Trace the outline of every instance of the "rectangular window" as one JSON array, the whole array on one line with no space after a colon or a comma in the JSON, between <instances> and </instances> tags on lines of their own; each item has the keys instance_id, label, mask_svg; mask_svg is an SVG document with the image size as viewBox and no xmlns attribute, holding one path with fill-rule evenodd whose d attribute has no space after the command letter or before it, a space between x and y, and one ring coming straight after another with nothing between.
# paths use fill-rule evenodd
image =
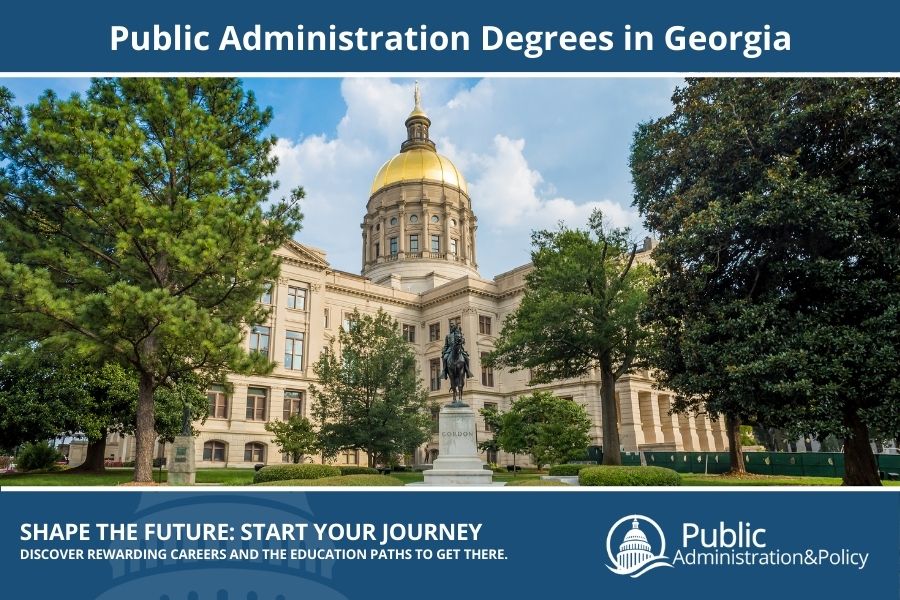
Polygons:
<instances>
[{"instance_id":1,"label":"rectangular window","mask_svg":"<svg viewBox=\"0 0 900 600\"><path fill-rule=\"evenodd\" d=\"M431 253L440 253L440 235L431 235Z\"/></svg>"},{"instance_id":2,"label":"rectangular window","mask_svg":"<svg viewBox=\"0 0 900 600\"><path fill-rule=\"evenodd\" d=\"M246 415L247 420L265 421L266 417L267 389L262 388L248 388Z\"/></svg>"},{"instance_id":3,"label":"rectangular window","mask_svg":"<svg viewBox=\"0 0 900 600\"><path fill-rule=\"evenodd\" d=\"M284 394L283 416L283 420L287 421L294 415L303 415L303 391L286 390Z\"/></svg>"},{"instance_id":4,"label":"rectangular window","mask_svg":"<svg viewBox=\"0 0 900 600\"><path fill-rule=\"evenodd\" d=\"M391 237L390 240L390 253L393 257L394 256L398 254L398 238L396 237Z\"/></svg>"},{"instance_id":5,"label":"rectangular window","mask_svg":"<svg viewBox=\"0 0 900 600\"><path fill-rule=\"evenodd\" d=\"M207 395L209 402L209 418L227 418L227 397L224 388L221 386L213 386L207 391Z\"/></svg>"},{"instance_id":6,"label":"rectangular window","mask_svg":"<svg viewBox=\"0 0 900 600\"><path fill-rule=\"evenodd\" d=\"M480 355L482 363L481 371L482 385L489 387L494 387L494 379L493 368L485 365L484 362L486 358L488 353L482 352Z\"/></svg>"},{"instance_id":7,"label":"rectangular window","mask_svg":"<svg viewBox=\"0 0 900 600\"><path fill-rule=\"evenodd\" d=\"M402 333L404 340L411 343L415 343L416 339L415 337L416 329L414 325L402 324Z\"/></svg>"},{"instance_id":8,"label":"rectangular window","mask_svg":"<svg viewBox=\"0 0 900 600\"><path fill-rule=\"evenodd\" d=\"M269 353L270 327L257 325L252 327L249 338L249 348L250 352L258 353L268 357Z\"/></svg>"},{"instance_id":9,"label":"rectangular window","mask_svg":"<svg viewBox=\"0 0 900 600\"><path fill-rule=\"evenodd\" d=\"M436 426L438 425L439 421L439 419L440 409L435 407L431 409L431 417L432 423Z\"/></svg>"},{"instance_id":10,"label":"rectangular window","mask_svg":"<svg viewBox=\"0 0 900 600\"><path fill-rule=\"evenodd\" d=\"M458 240L456 239L451 239L450 242L450 254L455 256L458 252Z\"/></svg>"},{"instance_id":11,"label":"rectangular window","mask_svg":"<svg viewBox=\"0 0 900 600\"><path fill-rule=\"evenodd\" d=\"M441 360L440 358L430 359L429 366L430 364L430 391L436 391L440 390Z\"/></svg>"},{"instance_id":12,"label":"rectangular window","mask_svg":"<svg viewBox=\"0 0 900 600\"><path fill-rule=\"evenodd\" d=\"M497 407L498 407L497 403L485 402L483 407L487 410L491 409L496 411ZM487 432L494 432L492 427L486 419L484 425L484 430ZM497 461L492 461L495 462Z\"/></svg>"},{"instance_id":13,"label":"rectangular window","mask_svg":"<svg viewBox=\"0 0 900 600\"><path fill-rule=\"evenodd\" d=\"M284 362L284 368L291 370L302 370L303 360L303 354L304 334L301 332L287 331L286 336Z\"/></svg>"},{"instance_id":14,"label":"rectangular window","mask_svg":"<svg viewBox=\"0 0 900 600\"><path fill-rule=\"evenodd\" d=\"M325 307L324 312L324 328L326 329L330 328L330 316L329 309Z\"/></svg>"},{"instance_id":15,"label":"rectangular window","mask_svg":"<svg viewBox=\"0 0 900 600\"><path fill-rule=\"evenodd\" d=\"M491 335L492 325L492 320L490 316L479 315L479 333L486 335Z\"/></svg>"},{"instance_id":16,"label":"rectangular window","mask_svg":"<svg viewBox=\"0 0 900 600\"><path fill-rule=\"evenodd\" d=\"M375 258L381 257L380 256L380 243L376 242L374 246L374 252Z\"/></svg>"},{"instance_id":17,"label":"rectangular window","mask_svg":"<svg viewBox=\"0 0 900 600\"><path fill-rule=\"evenodd\" d=\"M419 238L418 234L413 234L409 236L409 251L415 253L419 252Z\"/></svg>"},{"instance_id":18,"label":"rectangular window","mask_svg":"<svg viewBox=\"0 0 900 600\"><path fill-rule=\"evenodd\" d=\"M358 464L358 451L354 450L345 450L342 454L342 458L343 464L349 464L353 465Z\"/></svg>"},{"instance_id":19,"label":"rectangular window","mask_svg":"<svg viewBox=\"0 0 900 600\"><path fill-rule=\"evenodd\" d=\"M288 286L287 305L288 309L305 310L306 306L307 289L293 286Z\"/></svg>"},{"instance_id":20,"label":"rectangular window","mask_svg":"<svg viewBox=\"0 0 900 600\"><path fill-rule=\"evenodd\" d=\"M433 323L429 325L429 341L433 342L435 341L439 341L440 337L440 327L439 323Z\"/></svg>"},{"instance_id":21,"label":"rectangular window","mask_svg":"<svg viewBox=\"0 0 900 600\"><path fill-rule=\"evenodd\" d=\"M448 320L448 325L451 326L455 324L456 327L459 328L461 324L461 318L460 316L456 316L449 319Z\"/></svg>"},{"instance_id":22,"label":"rectangular window","mask_svg":"<svg viewBox=\"0 0 900 600\"><path fill-rule=\"evenodd\" d=\"M346 332L350 332L355 324L351 314L346 314L343 321L343 327Z\"/></svg>"},{"instance_id":23,"label":"rectangular window","mask_svg":"<svg viewBox=\"0 0 900 600\"><path fill-rule=\"evenodd\" d=\"M272 298L273 284L270 282L265 282L262 294L260 298L260 304L271 305L272 303Z\"/></svg>"},{"instance_id":24,"label":"rectangular window","mask_svg":"<svg viewBox=\"0 0 900 600\"><path fill-rule=\"evenodd\" d=\"M249 443L245 445L244 462L252 462L261 463L265 462L264 456L265 452L265 448L262 444L256 443Z\"/></svg>"}]
</instances>

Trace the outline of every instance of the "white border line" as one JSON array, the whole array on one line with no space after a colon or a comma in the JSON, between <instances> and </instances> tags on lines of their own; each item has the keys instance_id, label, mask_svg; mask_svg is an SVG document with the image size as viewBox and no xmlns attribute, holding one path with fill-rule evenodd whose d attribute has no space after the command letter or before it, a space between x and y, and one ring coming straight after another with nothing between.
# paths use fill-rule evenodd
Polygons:
<instances>
[{"instance_id":1,"label":"white border line","mask_svg":"<svg viewBox=\"0 0 900 600\"><path fill-rule=\"evenodd\" d=\"M740 486L622 486L616 487L594 486L548 487L512 486L439 486L417 485L393 486L289 486L223 485L207 486L203 484L190 486L0 486L0 494L10 492L119 492L123 493L144 492L176 493L183 492L241 493L272 492L337 492L344 493L367 492L416 492L492 492L589 493L668 492L683 493L706 492L802 492L806 493L835 492L843 493L862 492L900 494L900 486L834 486L812 485L784 486Z\"/></svg>"},{"instance_id":2,"label":"white border line","mask_svg":"<svg viewBox=\"0 0 900 600\"><path fill-rule=\"evenodd\" d=\"M648 78L722 77L749 78L765 77L792 78L867 78L900 77L900 72L776 72L711 72L707 71L687 72L549 72L425 72L414 71L394 72L389 71L379 72L277 72L187 71L142 71L138 72L120 71L103 71L65 72L0 72L0 78L78 78L101 77L217 77L262 78L467 78Z\"/></svg>"}]
</instances>

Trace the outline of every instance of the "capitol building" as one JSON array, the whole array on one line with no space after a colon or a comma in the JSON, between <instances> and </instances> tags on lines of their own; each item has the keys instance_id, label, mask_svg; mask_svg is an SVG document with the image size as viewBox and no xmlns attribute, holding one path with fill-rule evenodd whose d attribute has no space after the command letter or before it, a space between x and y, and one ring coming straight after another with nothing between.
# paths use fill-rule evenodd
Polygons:
<instances>
[{"instance_id":1,"label":"capitol building","mask_svg":"<svg viewBox=\"0 0 900 600\"><path fill-rule=\"evenodd\" d=\"M398 152L376 172L362 213L360 247L361 275L332 269L325 251L292 240L277 251L282 260L281 274L260 299L272 307L268 321L247 327L246 349L265 353L278 365L268 376L230 376L230 389L214 388L208 391L210 410L206 423L197 423L196 464L200 468L286 462L264 424L296 414L311 417L309 387L316 380L311 366L355 310L371 315L382 309L399 323L403 335L417 355L421 376L433 402L449 403L448 382L439 378L441 349L451 321L461 324L475 377L467 382L463 400L477 410L488 406L507 411L514 400L537 390L548 390L584 405L592 420L592 445L602 446L599 373L545 385L528 386L529 372L494 370L482 364L482 357L492 349L505 318L516 309L524 290L529 263L488 280L478 274L477 199L470 198L465 177L448 158L439 154L428 133L432 122L420 106L417 92L415 106L405 122L406 136ZM726 451L727 440L721 419L713 422L705 415L669 415L672 393L656 389L648 371L636 371L619 379L616 388L622 450ZM107 456L115 460L133 460L133 438L114 435L108 439ZM438 456L437 436L405 459L414 465L429 464ZM337 464L367 464L367 457L352 450L337 456ZM512 455L484 453L486 463L512 464ZM493 435L482 419L478 419L478 442ZM652 243L648 239L636 260L648 261ZM74 444L69 458L77 465L78 458Z\"/></svg>"}]
</instances>

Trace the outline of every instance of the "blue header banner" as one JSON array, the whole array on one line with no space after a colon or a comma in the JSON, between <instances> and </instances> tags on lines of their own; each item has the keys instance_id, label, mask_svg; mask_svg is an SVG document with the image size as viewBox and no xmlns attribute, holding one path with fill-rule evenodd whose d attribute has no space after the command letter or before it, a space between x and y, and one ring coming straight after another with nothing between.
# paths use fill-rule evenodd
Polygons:
<instances>
[{"instance_id":1,"label":"blue header banner","mask_svg":"<svg viewBox=\"0 0 900 600\"><path fill-rule=\"evenodd\" d=\"M591 490L403 491L221 491L186 492L6 491L0 494L0 568L4 574L3 594L10 598L169 600L266 600L386 598L609 598L718 597L725 595L734 600L782 597L791 589L811 598L860 597L897 598L900 542L900 494L890 491L611 491Z\"/></svg>"},{"instance_id":2,"label":"blue header banner","mask_svg":"<svg viewBox=\"0 0 900 600\"><path fill-rule=\"evenodd\" d=\"M388 72L392 73L683 72L849 72L871 73L900 72L900 54L896 47L896 25L900 20L900 4L870 1L823 4L767 0L730 4L717 1L670 2L658 0L613 3L566 0L537 4L459 0L438 3L334 2L251 3L223 0L214 4L166 0L147 4L115 1L57 3L7 2L0 28L0 73L274 72L305 73Z\"/></svg>"}]
</instances>

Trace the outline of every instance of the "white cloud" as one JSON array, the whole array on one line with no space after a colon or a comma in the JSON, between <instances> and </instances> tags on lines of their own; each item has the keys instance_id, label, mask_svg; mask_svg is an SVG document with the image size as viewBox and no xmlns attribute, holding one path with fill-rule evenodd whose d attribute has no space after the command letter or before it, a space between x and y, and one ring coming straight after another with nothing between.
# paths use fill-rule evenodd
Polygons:
<instances>
[{"instance_id":1,"label":"white cloud","mask_svg":"<svg viewBox=\"0 0 900 600\"><path fill-rule=\"evenodd\" d=\"M665 80L569 80L525 79L482 80L461 90L452 80L438 79L421 82L424 107L433 120L432 133L440 152L450 157L467 178L478 222L478 253L481 275L488 277L528 262L531 230L555 226L559 220L573 227L583 227L593 209L600 208L611 224L640 229L637 213L630 207L630 184L626 161L631 132L638 121L665 113L672 82ZM315 134L298 140L280 140L275 150L281 162L276 176L285 190L300 184L308 191L301 240L324 249L334 267L354 272L360 269L361 239L359 230L373 177L381 164L396 153L405 136L403 123L412 105L412 81L355 78L342 81L341 92L348 107L333 138Z\"/></svg>"}]
</instances>

